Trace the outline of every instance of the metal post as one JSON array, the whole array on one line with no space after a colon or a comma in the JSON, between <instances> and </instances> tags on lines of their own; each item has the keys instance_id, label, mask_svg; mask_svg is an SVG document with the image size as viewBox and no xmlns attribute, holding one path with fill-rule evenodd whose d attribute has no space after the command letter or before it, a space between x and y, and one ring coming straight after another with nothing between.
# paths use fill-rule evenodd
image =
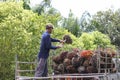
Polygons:
<instances>
[{"instance_id":1,"label":"metal post","mask_svg":"<svg viewBox=\"0 0 120 80\"><path fill-rule=\"evenodd\" d=\"M17 64L17 53L15 56L15 64L16 62L15 69L15 80L17 80L17 73L18 75L17 69L18 65Z\"/></svg>"},{"instance_id":2,"label":"metal post","mask_svg":"<svg viewBox=\"0 0 120 80\"><path fill-rule=\"evenodd\" d=\"M120 57L119 54L120 56L119 49L117 49L116 58L116 68L117 72L116 70L117 78L120 79L119 74L119 70L118 70L120 66L120 62L118 58Z\"/></svg>"}]
</instances>

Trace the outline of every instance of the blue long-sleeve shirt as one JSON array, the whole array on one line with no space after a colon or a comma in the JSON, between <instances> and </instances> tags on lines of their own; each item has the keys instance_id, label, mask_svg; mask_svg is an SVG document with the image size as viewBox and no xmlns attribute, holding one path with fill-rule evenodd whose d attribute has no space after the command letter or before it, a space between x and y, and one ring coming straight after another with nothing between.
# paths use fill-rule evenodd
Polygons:
<instances>
[{"instance_id":1,"label":"blue long-sleeve shirt","mask_svg":"<svg viewBox=\"0 0 120 80\"><path fill-rule=\"evenodd\" d=\"M43 58L47 59L48 58L50 49L57 49L57 47L52 45L51 42L60 42L60 40L55 39L51 38L49 33L48 32L44 32L42 36L41 42L40 51L38 55L38 59Z\"/></svg>"}]
</instances>

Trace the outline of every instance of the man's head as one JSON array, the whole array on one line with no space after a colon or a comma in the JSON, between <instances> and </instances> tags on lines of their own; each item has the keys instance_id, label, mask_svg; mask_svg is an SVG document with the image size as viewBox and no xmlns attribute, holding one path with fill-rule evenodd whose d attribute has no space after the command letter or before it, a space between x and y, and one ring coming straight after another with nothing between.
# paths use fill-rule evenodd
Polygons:
<instances>
[{"instance_id":1,"label":"man's head","mask_svg":"<svg viewBox=\"0 0 120 80\"><path fill-rule=\"evenodd\" d=\"M53 25L54 24L48 23L46 25L46 29L48 33L52 33Z\"/></svg>"}]
</instances>

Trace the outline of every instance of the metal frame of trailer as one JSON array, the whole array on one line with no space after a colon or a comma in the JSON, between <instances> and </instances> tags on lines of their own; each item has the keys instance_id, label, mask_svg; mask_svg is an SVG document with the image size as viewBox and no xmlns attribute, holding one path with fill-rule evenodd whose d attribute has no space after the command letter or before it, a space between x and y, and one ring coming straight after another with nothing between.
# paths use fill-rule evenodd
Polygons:
<instances>
[{"instance_id":1,"label":"metal frame of trailer","mask_svg":"<svg viewBox=\"0 0 120 80\"><path fill-rule=\"evenodd\" d=\"M33 77L29 76L21 76L20 73L29 72L35 72L35 70L21 70L19 66L19 64L37 64L37 61L31 62L24 62L18 61L17 55L16 54L15 60L16 64L15 73L15 80L35 80L33 79L38 80L63 80L61 79L68 80L84 80L86 78L91 78L91 80L120 80L120 71L119 73L120 67L120 61L119 56L120 58L119 53L116 57L116 58L113 59L115 63L116 69L117 70L116 73L110 73L110 69L112 68L108 68L100 69L100 65L98 64L97 68L98 66L98 73L94 73L80 74L68 74L54 75L50 75L47 77L34 77L34 74ZM100 70L105 70L105 73L100 73ZM98 63L100 61L100 57L98 57ZM104 63L107 64L111 64L109 63ZM109 57L104 57L107 58Z\"/></svg>"},{"instance_id":2,"label":"metal frame of trailer","mask_svg":"<svg viewBox=\"0 0 120 80\"><path fill-rule=\"evenodd\" d=\"M120 73L108 74L106 74L102 73L104 74L99 73L95 73L93 74L76 74L72 75L74 74L70 74L64 75L66 74L62 75L54 75L47 77L35 77L21 76L16 76L16 80L35 80L33 79L38 80L62 80L60 79L69 80L83 80L87 78L91 78L91 80L120 80Z\"/></svg>"}]
</instances>

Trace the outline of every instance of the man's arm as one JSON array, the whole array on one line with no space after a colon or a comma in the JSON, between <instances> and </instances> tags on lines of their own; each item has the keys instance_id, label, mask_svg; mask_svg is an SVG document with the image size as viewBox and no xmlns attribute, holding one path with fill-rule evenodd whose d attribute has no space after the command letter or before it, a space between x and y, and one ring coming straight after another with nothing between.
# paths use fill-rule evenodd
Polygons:
<instances>
[{"instance_id":1,"label":"man's arm","mask_svg":"<svg viewBox=\"0 0 120 80\"><path fill-rule=\"evenodd\" d=\"M51 42L56 42L65 43L65 41L64 40L60 40L51 38Z\"/></svg>"},{"instance_id":2,"label":"man's arm","mask_svg":"<svg viewBox=\"0 0 120 80\"><path fill-rule=\"evenodd\" d=\"M51 45L51 41L56 39L52 39L50 38L50 35L48 35L45 37L45 45L47 49L57 49L59 47ZM50 39L51 39L51 40Z\"/></svg>"},{"instance_id":3,"label":"man's arm","mask_svg":"<svg viewBox=\"0 0 120 80\"><path fill-rule=\"evenodd\" d=\"M51 38L51 42L60 42L60 40Z\"/></svg>"}]
</instances>

